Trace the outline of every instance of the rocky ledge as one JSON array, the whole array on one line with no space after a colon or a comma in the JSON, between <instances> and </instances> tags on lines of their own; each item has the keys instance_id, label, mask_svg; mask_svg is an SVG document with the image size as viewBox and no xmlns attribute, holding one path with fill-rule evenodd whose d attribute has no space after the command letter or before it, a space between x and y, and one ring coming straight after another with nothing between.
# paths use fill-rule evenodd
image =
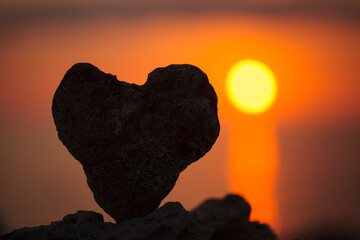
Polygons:
<instances>
[{"instance_id":1,"label":"rocky ledge","mask_svg":"<svg viewBox=\"0 0 360 240\"><path fill-rule=\"evenodd\" d=\"M74 214L70 214L66 216L60 221L52 222L50 225L19 229L2 236L0 240L31 240L33 239L44 240L114 240L118 239L125 240L143 240L148 239L165 240L236 240L272 240L277 239L268 225L249 221L251 209L248 203L241 197L237 195L228 195L222 199L210 199L206 201L197 208L190 212L186 211L179 202L169 202L146 216L142 218L136 218L118 223L104 222L102 214L90 211L79 211Z\"/></svg>"}]
</instances>

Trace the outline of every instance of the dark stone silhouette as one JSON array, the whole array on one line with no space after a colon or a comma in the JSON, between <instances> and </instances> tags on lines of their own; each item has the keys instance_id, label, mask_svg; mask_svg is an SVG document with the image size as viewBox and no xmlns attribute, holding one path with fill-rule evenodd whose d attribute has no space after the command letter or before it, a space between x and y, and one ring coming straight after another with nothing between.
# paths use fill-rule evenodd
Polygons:
<instances>
[{"instance_id":1,"label":"dark stone silhouette","mask_svg":"<svg viewBox=\"0 0 360 240\"><path fill-rule=\"evenodd\" d=\"M131 218L144 216L157 208L162 200L172 189L180 173L190 164L196 161L209 151L216 140L220 129L217 113L217 96L206 75L197 67L190 65L173 65L163 68L158 68L149 74L147 82L141 86L120 81L113 75L104 73L94 66L87 63L78 63L68 70L55 93L53 100L52 110L59 138L71 153L83 166L89 186L93 192L96 202L111 216L118 222Z\"/></svg>"},{"instance_id":2,"label":"dark stone silhouette","mask_svg":"<svg viewBox=\"0 0 360 240\"><path fill-rule=\"evenodd\" d=\"M267 225L256 222L249 222L250 206L246 203L244 199L236 195L229 195L222 199L212 199L207 201L192 212L187 212L179 202L170 202L145 217L132 219L121 223L104 223L102 215L98 213L87 211L79 211L75 214L70 214L64 217L62 221L53 222L49 225L30 228L24 228L16 230L11 233L5 235L0 239L7 240L28 240L39 239L46 240L51 239L62 240L66 240L70 239L75 240L113 240L117 239L126 240L147 240L151 239L158 240L275 240L276 237Z\"/></svg>"}]
</instances>

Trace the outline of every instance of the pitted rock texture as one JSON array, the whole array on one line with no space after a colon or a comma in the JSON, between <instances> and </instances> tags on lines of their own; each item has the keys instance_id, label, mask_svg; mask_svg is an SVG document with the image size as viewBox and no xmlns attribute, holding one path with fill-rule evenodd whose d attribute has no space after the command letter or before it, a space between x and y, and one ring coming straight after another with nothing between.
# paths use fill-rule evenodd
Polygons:
<instances>
[{"instance_id":1,"label":"pitted rock texture","mask_svg":"<svg viewBox=\"0 0 360 240\"><path fill-rule=\"evenodd\" d=\"M172 189L180 173L190 164L196 161L209 151L217 139L220 128L217 113L217 96L206 75L197 67L190 65L173 65L163 68L158 68L149 74L147 82L141 86L120 81L113 75L104 73L94 66L87 63L78 63L68 70L55 93L53 100L52 109L54 119L59 138L71 153L83 166L89 186L93 192L96 202L112 217L118 222L135 217L144 216L158 207L161 201Z\"/></svg>"},{"instance_id":2,"label":"pitted rock texture","mask_svg":"<svg viewBox=\"0 0 360 240\"><path fill-rule=\"evenodd\" d=\"M206 201L203 205L191 212L187 212L179 202L170 202L146 216L147 217L133 219L116 224L108 222L104 224L102 215L94 212L86 211L79 211L75 214L70 214L64 217L62 221L53 222L49 225L30 228L24 228L16 230L11 233L2 236L0 240L31 240L35 239L44 240L113 240L117 239L126 240L233 240L275 240L276 237L270 228L265 224L261 224L257 222L249 222L250 207L243 198L236 195L229 195L222 199L214 199Z\"/></svg>"}]
</instances>

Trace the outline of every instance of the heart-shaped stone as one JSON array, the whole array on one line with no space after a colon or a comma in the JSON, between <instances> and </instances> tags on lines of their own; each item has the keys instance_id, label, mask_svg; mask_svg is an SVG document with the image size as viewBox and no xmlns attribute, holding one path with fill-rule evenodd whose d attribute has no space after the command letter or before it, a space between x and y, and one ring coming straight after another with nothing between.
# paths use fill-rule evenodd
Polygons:
<instances>
[{"instance_id":1,"label":"heart-shaped stone","mask_svg":"<svg viewBox=\"0 0 360 240\"><path fill-rule=\"evenodd\" d=\"M156 209L160 203L172 189L179 175L187 166L200 158L211 149L218 136L220 128L217 113L217 96L206 75L197 67L190 65L173 65L163 68L158 68L149 74L147 82L141 86L120 81L113 75L104 73L94 66L87 63L78 63L68 70L55 93L52 106L52 111L59 138L71 153L83 166L89 186L93 192L96 202L111 216L118 222L131 218L143 216Z\"/></svg>"}]
</instances>

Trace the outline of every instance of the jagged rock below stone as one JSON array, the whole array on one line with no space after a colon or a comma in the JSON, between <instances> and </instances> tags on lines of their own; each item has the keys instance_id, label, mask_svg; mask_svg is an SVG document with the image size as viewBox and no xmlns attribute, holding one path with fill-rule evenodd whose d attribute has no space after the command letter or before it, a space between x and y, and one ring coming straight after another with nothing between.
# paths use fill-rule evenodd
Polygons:
<instances>
[{"instance_id":1,"label":"jagged rock below stone","mask_svg":"<svg viewBox=\"0 0 360 240\"><path fill-rule=\"evenodd\" d=\"M213 199L206 202L192 212L187 212L179 202L170 202L161 207L143 218L136 218L116 224L107 222L104 224L102 215L98 213L87 211L79 211L74 214L70 214L64 217L62 221L53 222L49 225L30 228L23 228L2 236L1 240L30 240L34 239L43 240L114 240L118 239L125 240L147 240L151 239L158 240L275 240L276 238L272 231L267 225L256 222L249 222L250 207L243 198L236 195L229 195L222 199Z\"/></svg>"},{"instance_id":2,"label":"jagged rock below stone","mask_svg":"<svg viewBox=\"0 0 360 240\"><path fill-rule=\"evenodd\" d=\"M54 119L59 138L71 153L83 166L89 186L93 192L96 202L112 217L118 222L135 217L144 216L158 207L161 201L172 189L179 175L188 165L197 160L210 150L218 136L220 128L217 113L217 96L206 75L197 67L190 65L173 65L163 68L158 68L149 74L147 82L141 86L120 81L113 75L104 73L94 66L87 63L78 63L68 70L55 93L53 100L52 109Z\"/></svg>"}]
</instances>

